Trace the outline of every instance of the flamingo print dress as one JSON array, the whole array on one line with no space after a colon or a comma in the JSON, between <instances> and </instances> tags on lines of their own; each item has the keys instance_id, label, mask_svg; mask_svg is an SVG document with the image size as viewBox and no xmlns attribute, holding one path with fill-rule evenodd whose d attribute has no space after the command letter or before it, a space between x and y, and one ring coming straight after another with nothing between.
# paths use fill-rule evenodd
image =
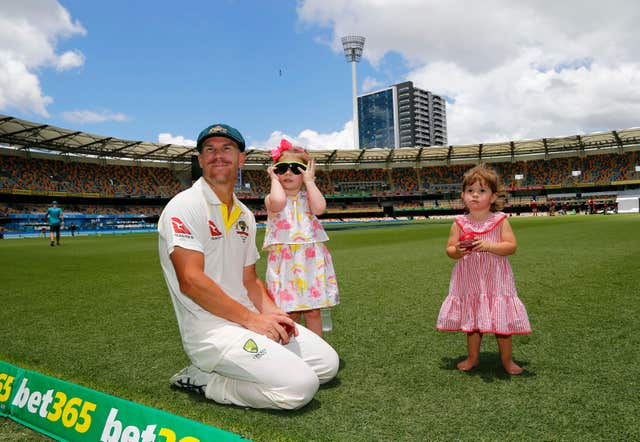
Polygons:
<instances>
[{"instance_id":1,"label":"flamingo print dress","mask_svg":"<svg viewBox=\"0 0 640 442\"><path fill-rule=\"evenodd\" d=\"M331 257L324 243L329 239L318 219L311 212L305 192L299 192L295 197L287 197L286 207L274 217L268 219L263 249L269 251L266 275L267 290L277 305L286 312L302 311L333 306L339 304L339 292Z\"/></svg>"}]
</instances>

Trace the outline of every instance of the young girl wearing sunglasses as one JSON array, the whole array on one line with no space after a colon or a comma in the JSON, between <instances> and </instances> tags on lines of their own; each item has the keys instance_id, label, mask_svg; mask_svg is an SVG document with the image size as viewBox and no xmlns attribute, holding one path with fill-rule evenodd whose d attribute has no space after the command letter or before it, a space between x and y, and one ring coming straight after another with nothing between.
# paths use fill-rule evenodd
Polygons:
<instances>
[{"instance_id":1,"label":"young girl wearing sunglasses","mask_svg":"<svg viewBox=\"0 0 640 442\"><path fill-rule=\"evenodd\" d=\"M275 163L267 169L271 183L270 193L264 199L268 215L267 227L263 249L269 250L266 277L267 290L278 306L288 313L298 324L303 317L306 327L322 337L322 324L320 309L337 305L339 301L338 287L331 257L324 243L329 239L317 217L325 211L326 207L325 199L315 183L315 164L306 151L283 139L278 147L270 152Z\"/></svg>"}]
</instances>

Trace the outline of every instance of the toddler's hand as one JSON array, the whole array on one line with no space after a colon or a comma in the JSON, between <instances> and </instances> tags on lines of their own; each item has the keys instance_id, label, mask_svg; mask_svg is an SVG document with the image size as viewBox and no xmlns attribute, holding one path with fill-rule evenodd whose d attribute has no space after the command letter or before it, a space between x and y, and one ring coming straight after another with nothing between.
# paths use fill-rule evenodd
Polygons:
<instances>
[{"instance_id":1,"label":"toddler's hand","mask_svg":"<svg viewBox=\"0 0 640 442\"><path fill-rule=\"evenodd\" d=\"M315 179L315 163L313 159L310 159L307 165L307 169L303 172L303 179L305 183L311 181L312 183Z\"/></svg>"},{"instance_id":2,"label":"toddler's hand","mask_svg":"<svg viewBox=\"0 0 640 442\"><path fill-rule=\"evenodd\" d=\"M267 168L267 172L271 180L272 179L277 179L277 175L275 174L275 170L274 165L272 165Z\"/></svg>"},{"instance_id":3,"label":"toddler's hand","mask_svg":"<svg viewBox=\"0 0 640 442\"><path fill-rule=\"evenodd\" d=\"M475 240L472 247L471 251L484 252L491 252L491 247L493 243L489 241L479 240Z\"/></svg>"},{"instance_id":4,"label":"toddler's hand","mask_svg":"<svg viewBox=\"0 0 640 442\"><path fill-rule=\"evenodd\" d=\"M467 240L463 241L459 241L455 244L456 252L462 256L464 256L468 255L472 252L473 248L474 247L469 247L469 242L470 241Z\"/></svg>"}]
</instances>

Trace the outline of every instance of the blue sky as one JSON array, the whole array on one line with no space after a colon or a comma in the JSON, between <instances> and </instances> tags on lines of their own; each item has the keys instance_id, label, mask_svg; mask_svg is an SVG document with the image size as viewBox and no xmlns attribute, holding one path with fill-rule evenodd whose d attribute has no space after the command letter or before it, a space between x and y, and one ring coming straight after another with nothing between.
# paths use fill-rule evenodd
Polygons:
<instances>
[{"instance_id":1,"label":"blue sky","mask_svg":"<svg viewBox=\"0 0 640 442\"><path fill-rule=\"evenodd\" d=\"M340 49L339 37L353 32L367 37L363 60L358 66L359 93L407 80L448 98L448 130L450 143L461 144L556 136L640 126L640 57L639 6L622 1L602 2L569 0L565 2L488 0L483 5L453 0L300 0L140 1L22 0L18 2L0 1L0 113L57 126L126 139L189 144L203 127L214 122L226 122L239 128L252 146L270 148L284 135L310 148L351 148L351 70Z\"/></svg>"},{"instance_id":2,"label":"blue sky","mask_svg":"<svg viewBox=\"0 0 640 442\"><path fill-rule=\"evenodd\" d=\"M53 114L69 109L103 109L127 115L128 121L96 125L86 128L121 137L156 141L159 133L167 132L193 139L199 130L214 122L227 122L239 128L253 142L265 141L274 129L293 134L310 127L324 132L341 127L349 119L351 110L350 69L342 56L314 40L320 34L297 22L295 2L271 1L185 2L186 8L176 9L173 2L141 2L143 6L131 7L131 1L103 2L67 1L61 3L87 28L87 35L66 40L64 47L77 49L87 56L81 69L63 73L42 71L43 90L56 98L49 111Z\"/></svg>"}]
</instances>

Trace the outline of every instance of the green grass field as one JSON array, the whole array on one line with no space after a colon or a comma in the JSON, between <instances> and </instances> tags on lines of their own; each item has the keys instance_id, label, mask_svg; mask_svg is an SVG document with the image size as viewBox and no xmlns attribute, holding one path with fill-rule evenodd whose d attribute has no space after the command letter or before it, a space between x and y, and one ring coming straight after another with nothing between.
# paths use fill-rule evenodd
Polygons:
<instances>
[{"instance_id":1,"label":"green grass field","mask_svg":"<svg viewBox=\"0 0 640 442\"><path fill-rule=\"evenodd\" d=\"M406 226L329 231L331 248L341 288L341 304L333 312L334 330L325 336L341 355L341 369L336 380L320 390L312 403L297 412L260 411L220 405L169 387L167 379L186 364L171 303L160 269L155 235L64 238L62 247L51 248L42 238L0 241L0 360L225 429L257 441L584 440L639 440L640 304L640 215L510 218L520 247L511 259L519 294L528 310L534 333L514 338L514 359L527 370L522 376L511 377L502 372L493 336L485 336L479 369L463 374L454 367L467 353L464 334L436 332L435 323L441 302L446 296L453 262L443 251L451 222L417 222ZM0 419L0 440L47 440L10 421ZM259 263L259 274L264 274L264 258Z\"/></svg>"}]
</instances>

